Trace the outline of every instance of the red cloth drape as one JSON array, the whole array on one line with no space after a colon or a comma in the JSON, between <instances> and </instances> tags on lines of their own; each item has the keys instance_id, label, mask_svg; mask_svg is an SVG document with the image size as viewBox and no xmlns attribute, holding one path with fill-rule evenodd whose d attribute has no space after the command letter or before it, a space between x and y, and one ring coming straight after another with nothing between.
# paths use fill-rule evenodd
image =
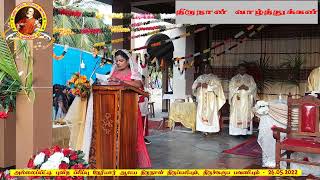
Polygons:
<instances>
[{"instance_id":1,"label":"red cloth drape","mask_svg":"<svg viewBox=\"0 0 320 180\"><path fill-rule=\"evenodd\" d=\"M151 166L151 162L148 151L146 147L146 145L144 141L143 130L143 123L141 113L139 108L138 114L137 129L137 138L138 136L137 143L137 149L138 163L138 167L141 168L150 168Z\"/></svg>"}]
</instances>

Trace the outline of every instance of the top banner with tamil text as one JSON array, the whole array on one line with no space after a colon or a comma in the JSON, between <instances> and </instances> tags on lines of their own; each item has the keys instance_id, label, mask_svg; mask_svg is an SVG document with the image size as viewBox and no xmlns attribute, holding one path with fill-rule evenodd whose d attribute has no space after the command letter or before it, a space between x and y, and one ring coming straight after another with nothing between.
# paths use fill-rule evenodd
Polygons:
<instances>
[{"instance_id":1,"label":"top banner with tamil text","mask_svg":"<svg viewBox=\"0 0 320 180\"><path fill-rule=\"evenodd\" d=\"M176 0L176 23L181 24L318 24L318 14L319 12L317 0L273 0L253 1L231 0Z\"/></svg>"}]
</instances>

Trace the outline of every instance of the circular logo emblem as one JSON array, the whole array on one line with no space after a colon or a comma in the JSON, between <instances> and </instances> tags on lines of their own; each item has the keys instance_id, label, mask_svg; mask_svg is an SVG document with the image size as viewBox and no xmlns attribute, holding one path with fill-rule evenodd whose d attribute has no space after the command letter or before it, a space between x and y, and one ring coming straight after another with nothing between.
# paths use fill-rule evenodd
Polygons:
<instances>
[{"instance_id":1,"label":"circular logo emblem","mask_svg":"<svg viewBox=\"0 0 320 180\"><path fill-rule=\"evenodd\" d=\"M38 4L30 2L25 2L20 4L15 8L11 14L10 19L10 26L13 31L16 32L19 38L29 40L37 38L41 35L42 32L44 32L47 24L47 18L45 13L43 9Z\"/></svg>"}]
</instances>

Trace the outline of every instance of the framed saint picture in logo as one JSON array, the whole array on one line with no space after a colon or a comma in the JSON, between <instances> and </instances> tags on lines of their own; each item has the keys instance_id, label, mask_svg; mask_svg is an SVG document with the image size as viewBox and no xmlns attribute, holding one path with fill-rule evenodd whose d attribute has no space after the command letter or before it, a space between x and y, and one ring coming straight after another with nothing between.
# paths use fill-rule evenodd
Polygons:
<instances>
[{"instance_id":1,"label":"framed saint picture in logo","mask_svg":"<svg viewBox=\"0 0 320 180\"><path fill-rule=\"evenodd\" d=\"M10 26L12 30L12 31L16 32L19 38L29 40L37 38L45 31L47 23L47 18L45 13L41 6L35 3L29 2L25 2L20 4L15 8L11 14L10 19Z\"/></svg>"}]
</instances>

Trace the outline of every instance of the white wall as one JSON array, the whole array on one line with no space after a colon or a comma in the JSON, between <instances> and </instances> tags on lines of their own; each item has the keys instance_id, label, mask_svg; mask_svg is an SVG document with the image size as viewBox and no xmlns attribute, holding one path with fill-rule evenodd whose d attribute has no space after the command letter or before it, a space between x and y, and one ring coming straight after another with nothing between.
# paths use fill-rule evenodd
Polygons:
<instances>
[{"instance_id":1,"label":"white wall","mask_svg":"<svg viewBox=\"0 0 320 180\"><path fill-rule=\"evenodd\" d=\"M184 99L186 95L186 73L180 74L180 73L177 66L174 66L173 77L173 95L175 99ZM173 58L174 57L181 57L186 55L186 38L179 38L181 39L174 40L172 41L174 46ZM135 48L143 46L145 46L147 41L151 36L146 36L144 37L136 38L131 41L131 48ZM165 34L170 38L175 37L184 33L185 33L186 29L184 28L177 28L175 29L174 29L162 32L164 34ZM173 25L165 22L160 22L158 23L154 23L144 26L140 26L143 27L148 27L158 25ZM133 32L130 34L134 35L146 33L151 31L142 31L138 32ZM144 22L148 20L132 20L132 23L140 22ZM146 52L146 49L138 51L139 52Z\"/></svg>"}]
</instances>

